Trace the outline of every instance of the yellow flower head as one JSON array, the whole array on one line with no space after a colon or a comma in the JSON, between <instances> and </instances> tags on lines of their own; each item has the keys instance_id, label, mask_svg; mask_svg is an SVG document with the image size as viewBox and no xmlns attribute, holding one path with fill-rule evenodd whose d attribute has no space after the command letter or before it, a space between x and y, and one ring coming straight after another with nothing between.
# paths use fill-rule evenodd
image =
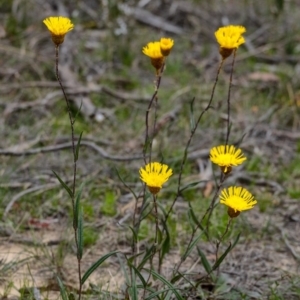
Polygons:
<instances>
[{"instance_id":1,"label":"yellow flower head","mask_svg":"<svg viewBox=\"0 0 300 300\"><path fill-rule=\"evenodd\" d=\"M219 28L215 33L215 36L220 46L220 53L224 59L231 55L231 54L233 50L238 48L238 47L246 41L242 35L246 31L245 27L241 26L231 25Z\"/></svg>"},{"instance_id":2,"label":"yellow flower head","mask_svg":"<svg viewBox=\"0 0 300 300\"><path fill-rule=\"evenodd\" d=\"M220 197L220 203L224 204L229 207L228 208L228 215L232 218L238 216L241 211L252 209L257 202L254 198L252 194L245 189L241 187L232 186L227 189L226 188L222 190Z\"/></svg>"},{"instance_id":3,"label":"yellow flower head","mask_svg":"<svg viewBox=\"0 0 300 300\"><path fill-rule=\"evenodd\" d=\"M153 162L146 165L145 168L140 168L139 172L140 174L140 179L144 182L145 182L148 187L149 191L154 195L158 193L162 187L162 186L169 178L173 173L172 170L167 165L156 162Z\"/></svg>"},{"instance_id":4,"label":"yellow flower head","mask_svg":"<svg viewBox=\"0 0 300 300\"><path fill-rule=\"evenodd\" d=\"M66 17L59 16L57 17L50 17L46 18L43 22L47 27L51 34L52 38L53 41L56 46L58 46L63 43L66 33L73 29L74 27L70 19Z\"/></svg>"},{"instance_id":5,"label":"yellow flower head","mask_svg":"<svg viewBox=\"0 0 300 300\"><path fill-rule=\"evenodd\" d=\"M147 56L150 57L152 65L154 66L157 71L158 72L161 68L164 62L164 57L161 51L161 49L160 42L150 42L143 48L142 52Z\"/></svg>"},{"instance_id":6,"label":"yellow flower head","mask_svg":"<svg viewBox=\"0 0 300 300\"><path fill-rule=\"evenodd\" d=\"M174 44L174 41L172 39L168 38L161 38L160 41L160 46L161 52L163 55L164 56L168 56Z\"/></svg>"},{"instance_id":7,"label":"yellow flower head","mask_svg":"<svg viewBox=\"0 0 300 300\"><path fill-rule=\"evenodd\" d=\"M214 163L220 166L222 171L226 174L230 173L232 168L232 166L236 166L242 164L246 159L241 149L236 149L232 144L231 146L227 145L226 146L222 145L221 146L213 147L210 151L210 160Z\"/></svg>"}]
</instances>

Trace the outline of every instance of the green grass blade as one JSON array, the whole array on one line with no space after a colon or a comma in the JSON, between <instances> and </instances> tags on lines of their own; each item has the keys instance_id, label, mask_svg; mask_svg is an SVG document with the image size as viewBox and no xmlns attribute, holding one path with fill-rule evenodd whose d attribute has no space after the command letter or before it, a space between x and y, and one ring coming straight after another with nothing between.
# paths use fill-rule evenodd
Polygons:
<instances>
[{"instance_id":1,"label":"green grass blade","mask_svg":"<svg viewBox=\"0 0 300 300\"><path fill-rule=\"evenodd\" d=\"M195 129L195 125L194 110L194 102L195 98L194 97L190 104L190 125L191 131L192 133Z\"/></svg>"},{"instance_id":2,"label":"green grass blade","mask_svg":"<svg viewBox=\"0 0 300 300\"><path fill-rule=\"evenodd\" d=\"M60 294L63 300L68 300L68 295L63 283L57 275L56 279L57 279L60 290Z\"/></svg>"},{"instance_id":3,"label":"green grass blade","mask_svg":"<svg viewBox=\"0 0 300 300\"><path fill-rule=\"evenodd\" d=\"M136 275L135 271L133 272L132 273L132 298L130 299L137 300L138 300L138 292L137 288Z\"/></svg>"},{"instance_id":4,"label":"green grass blade","mask_svg":"<svg viewBox=\"0 0 300 300\"><path fill-rule=\"evenodd\" d=\"M82 183L79 188L75 201L74 213L73 218L73 228L76 230L78 227L78 221L80 206L80 201L83 188L84 184L85 183Z\"/></svg>"},{"instance_id":5,"label":"green grass blade","mask_svg":"<svg viewBox=\"0 0 300 300\"><path fill-rule=\"evenodd\" d=\"M231 249L233 249L235 247L239 240L241 233L238 233L238 234L233 244L232 245Z\"/></svg>"},{"instance_id":6,"label":"green grass blade","mask_svg":"<svg viewBox=\"0 0 300 300\"><path fill-rule=\"evenodd\" d=\"M161 252L160 264L162 264L164 256L168 253L169 253L171 246L171 240L169 231L166 223L164 222L163 221L163 226L165 230L166 236L164 240L163 241L161 250L162 254Z\"/></svg>"},{"instance_id":7,"label":"green grass blade","mask_svg":"<svg viewBox=\"0 0 300 300\"><path fill-rule=\"evenodd\" d=\"M138 198L135 193L133 189L128 185L126 183L122 178L117 169L115 169L117 175L120 180L124 185L125 187L129 189L129 190L133 195L136 201Z\"/></svg>"},{"instance_id":8,"label":"green grass blade","mask_svg":"<svg viewBox=\"0 0 300 300\"><path fill-rule=\"evenodd\" d=\"M201 258L202 263L207 273L210 274L212 272L212 268L205 255L197 246L198 253Z\"/></svg>"},{"instance_id":9,"label":"green grass blade","mask_svg":"<svg viewBox=\"0 0 300 300\"><path fill-rule=\"evenodd\" d=\"M201 237L203 232L201 232L193 241L187 249L184 256L183 255L183 260L185 260L189 255L193 249L197 244L199 241Z\"/></svg>"},{"instance_id":10,"label":"green grass blade","mask_svg":"<svg viewBox=\"0 0 300 300\"><path fill-rule=\"evenodd\" d=\"M154 270L144 269L145 270L150 273L159 280L163 283L168 286L170 290L171 290L178 300L184 300L184 299L178 292L175 286L174 286L167 280L165 278L155 271Z\"/></svg>"},{"instance_id":11,"label":"green grass blade","mask_svg":"<svg viewBox=\"0 0 300 300\"><path fill-rule=\"evenodd\" d=\"M81 280L81 283L84 284L84 283L93 272L108 258L113 255L119 252L120 251L114 251L109 253L108 253L102 257L91 266L86 272L83 276Z\"/></svg>"},{"instance_id":12,"label":"green grass blade","mask_svg":"<svg viewBox=\"0 0 300 300\"><path fill-rule=\"evenodd\" d=\"M171 291L171 289L169 288L165 289L164 289L157 291L154 292L145 298L144 300L149 300L155 298L161 294L163 294L163 293ZM167 300L167 298L164 298L164 300Z\"/></svg>"},{"instance_id":13,"label":"green grass blade","mask_svg":"<svg viewBox=\"0 0 300 300\"><path fill-rule=\"evenodd\" d=\"M74 121L73 125L74 124L78 116L81 111L82 105L82 101L81 101L79 109L77 111L75 117L74 115L74 120L73 123Z\"/></svg>"},{"instance_id":14,"label":"green grass blade","mask_svg":"<svg viewBox=\"0 0 300 300\"><path fill-rule=\"evenodd\" d=\"M219 258L215 263L213 266L213 268L214 270L219 267L219 266L231 250L234 248L238 241L240 236L240 233L239 233L235 240L233 244L231 246L231 242L225 251Z\"/></svg>"},{"instance_id":15,"label":"green grass blade","mask_svg":"<svg viewBox=\"0 0 300 300\"><path fill-rule=\"evenodd\" d=\"M75 151L75 161L77 161L79 156L80 143L82 138L83 132L81 132L78 140L77 143Z\"/></svg>"},{"instance_id":16,"label":"green grass blade","mask_svg":"<svg viewBox=\"0 0 300 300\"><path fill-rule=\"evenodd\" d=\"M73 193L69 187L67 185L59 176L56 172L52 170L52 171L56 177L59 181L60 183L66 191L67 191L71 198L73 198Z\"/></svg>"},{"instance_id":17,"label":"green grass blade","mask_svg":"<svg viewBox=\"0 0 300 300\"><path fill-rule=\"evenodd\" d=\"M143 288L146 288L147 284L147 283L144 278L142 274L139 271L131 262L127 261L128 264L130 268L132 268L137 276L138 276L141 282L142 282Z\"/></svg>"},{"instance_id":18,"label":"green grass blade","mask_svg":"<svg viewBox=\"0 0 300 300\"><path fill-rule=\"evenodd\" d=\"M192 182L188 184L181 188L179 192L181 193L185 190L191 187L193 187L199 184L199 183L206 182L208 181L204 180L201 180L203 181L198 181Z\"/></svg>"},{"instance_id":19,"label":"green grass blade","mask_svg":"<svg viewBox=\"0 0 300 300\"><path fill-rule=\"evenodd\" d=\"M188 215L191 220L200 228L207 238L208 238L208 234L204 227L202 225L199 221L195 214L190 202L189 203L189 208Z\"/></svg>"},{"instance_id":20,"label":"green grass blade","mask_svg":"<svg viewBox=\"0 0 300 300\"><path fill-rule=\"evenodd\" d=\"M141 262L138 266L137 269L140 270L141 270L146 263L153 254L154 249L155 251L154 246L151 246L146 252Z\"/></svg>"}]
</instances>

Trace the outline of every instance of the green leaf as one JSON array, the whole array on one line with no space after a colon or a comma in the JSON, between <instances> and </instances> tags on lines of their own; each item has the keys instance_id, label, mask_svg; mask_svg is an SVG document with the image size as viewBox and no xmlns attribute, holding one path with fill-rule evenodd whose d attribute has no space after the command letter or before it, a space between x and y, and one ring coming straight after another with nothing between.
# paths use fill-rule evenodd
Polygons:
<instances>
[{"instance_id":1,"label":"green leaf","mask_svg":"<svg viewBox=\"0 0 300 300\"><path fill-rule=\"evenodd\" d=\"M81 280L81 283L84 284L84 283L93 272L108 258L113 255L119 252L118 250L116 251L114 251L107 254L102 257L91 266L86 272L83 276Z\"/></svg>"},{"instance_id":2,"label":"green leaf","mask_svg":"<svg viewBox=\"0 0 300 300\"><path fill-rule=\"evenodd\" d=\"M63 283L57 275L56 278L57 279L60 290L60 293L63 300L68 300L68 297L67 292L65 288Z\"/></svg>"},{"instance_id":3,"label":"green leaf","mask_svg":"<svg viewBox=\"0 0 300 300\"><path fill-rule=\"evenodd\" d=\"M195 214L190 202L189 203L189 207L188 216L191 217L191 218L196 225L200 228L207 238L209 238L208 235L207 231L205 229L199 221Z\"/></svg>"},{"instance_id":4,"label":"green leaf","mask_svg":"<svg viewBox=\"0 0 300 300\"><path fill-rule=\"evenodd\" d=\"M76 231L78 227L78 221L80 206L80 201L83 188L84 184L85 183L82 183L79 188L75 201L74 213L73 218L73 227Z\"/></svg>"},{"instance_id":5,"label":"green leaf","mask_svg":"<svg viewBox=\"0 0 300 300\"><path fill-rule=\"evenodd\" d=\"M233 249L235 247L239 240L241 233L242 232L238 233L238 234L233 244L232 243L232 248L230 249Z\"/></svg>"},{"instance_id":6,"label":"green leaf","mask_svg":"<svg viewBox=\"0 0 300 300\"><path fill-rule=\"evenodd\" d=\"M121 182L123 183L125 187L129 189L129 190L133 195L136 201L137 201L138 197L136 195L134 191L130 186L126 184L124 180L122 178L117 169L115 168L116 173Z\"/></svg>"},{"instance_id":7,"label":"green leaf","mask_svg":"<svg viewBox=\"0 0 300 300\"><path fill-rule=\"evenodd\" d=\"M128 226L129 228L132 232L133 236L133 240L136 244L137 242L138 236L137 235L134 229L135 228L132 228L129 224Z\"/></svg>"},{"instance_id":8,"label":"green leaf","mask_svg":"<svg viewBox=\"0 0 300 300\"><path fill-rule=\"evenodd\" d=\"M183 276L179 271L178 274L174 276L171 280L172 285L174 283L183 277Z\"/></svg>"},{"instance_id":9,"label":"green leaf","mask_svg":"<svg viewBox=\"0 0 300 300\"><path fill-rule=\"evenodd\" d=\"M77 258L80 260L81 260L83 252L83 214L82 209L83 208L79 207L78 224L77 234L78 240Z\"/></svg>"},{"instance_id":10,"label":"green leaf","mask_svg":"<svg viewBox=\"0 0 300 300\"><path fill-rule=\"evenodd\" d=\"M83 132L81 132L78 140L77 143L75 151L75 158L74 156L75 161L77 161L79 156L79 152L80 144L82 138Z\"/></svg>"},{"instance_id":11,"label":"green leaf","mask_svg":"<svg viewBox=\"0 0 300 300\"><path fill-rule=\"evenodd\" d=\"M192 133L195 129L195 125L194 112L194 102L195 98L194 97L190 104L190 126Z\"/></svg>"},{"instance_id":12,"label":"green leaf","mask_svg":"<svg viewBox=\"0 0 300 300\"><path fill-rule=\"evenodd\" d=\"M143 300L149 300L155 298L159 295L172 290L173 289L167 288L169 289L161 289L163 290L156 291L151 294L146 298ZM167 298L164 298L164 300L167 300Z\"/></svg>"},{"instance_id":13,"label":"green leaf","mask_svg":"<svg viewBox=\"0 0 300 300\"><path fill-rule=\"evenodd\" d=\"M155 271L154 270L144 269L145 270L150 273L159 280L170 288L170 289L176 297L179 300L184 300L184 299L178 292L175 286L174 286L167 280L165 278Z\"/></svg>"},{"instance_id":14,"label":"green leaf","mask_svg":"<svg viewBox=\"0 0 300 300\"><path fill-rule=\"evenodd\" d=\"M74 117L73 125L75 122L75 121L77 118L81 110L82 106L82 101L81 101L79 109L77 111L75 116Z\"/></svg>"},{"instance_id":15,"label":"green leaf","mask_svg":"<svg viewBox=\"0 0 300 300\"><path fill-rule=\"evenodd\" d=\"M73 200L73 193L69 187L67 185L59 176L56 172L52 170L52 171L63 187L68 193Z\"/></svg>"},{"instance_id":16,"label":"green leaf","mask_svg":"<svg viewBox=\"0 0 300 300\"><path fill-rule=\"evenodd\" d=\"M169 231L166 223L164 222L163 221L163 226L165 230L166 236L166 237L163 242L162 245L161 251L160 264L162 264L164 256L168 253L169 253L171 245L171 241Z\"/></svg>"},{"instance_id":17,"label":"green leaf","mask_svg":"<svg viewBox=\"0 0 300 300\"><path fill-rule=\"evenodd\" d=\"M233 244L231 246L231 242L225 251L219 258L215 263L213 266L213 268L214 270L219 267L219 266L231 250L234 248L238 241L240 237L240 233L239 233L236 238Z\"/></svg>"},{"instance_id":18,"label":"green leaf","mask_svg":"<svg viewBox=\"0 0 300 300\"><path fill-rule=\"evenodd\" d=\"M136 281L136 275L135 277L136 273L134 272L132 272L132 278L131 285L131 289L130 289L132 293L131 294L131 299L136 300L138 300L138 295Z\"/></svg>"},{"instance_id":19,"label":"green leaf","mask_svg":"<svg viewBox=\"0 0 300 300\"><path fill-rule=\"evenodd\" d=\"M146 252L142 260L138 266L137 267L138 270L141 270L148 260L153 254L153 252L155 249L156 248L152 245Z\"/></svg>"},{"instance_id":20,"label":"green leaf","mask_svg":"<svg viewBox=\"0 0 300 300\"><path fill-rule=\"evenodd\" d=\"M201 237L203 232L201 232L193 241L188 248L187 248L185 253L182 259L185 260L189 255L193 249L197 244L199 241Z\"/></svg>"},{"instance_id":21,"label":"green leaf","mask_svg":"<svg viewBox=\"0 0 300 300\"><path fill-rule=\"evenodd\" d=\"M198 253L201 258L201 261L207 273L210 274L212 272L212 268L205 255L197 246Z\"/></svg>"},{"instance_id":22,"label":"green leaf","mask_svg":"<svg viewBox=\"0 0 300 300\"><path fill-rule=\"evenodd\" d=\"M127 262L131 269L132 268L136 274L139 278L142 283L144 289L145 288L147 287L147 283L144 278L142 274L139 271L132 263L127 260Z\"/></svg>"},{"instance_id":23,"label":"green leaf","mask_svg":"<svg viewBox=\"0 0 300 300\"><path fill-rule=\"evenodd\" d=\"M178 193L181 193L185 190L191 187L193 187L197 185L202 182L208 182L205 180L201 180L203 181L197 181L190 183L186 185L178 191L180 192Z\"/></svg>"}]
</instances>

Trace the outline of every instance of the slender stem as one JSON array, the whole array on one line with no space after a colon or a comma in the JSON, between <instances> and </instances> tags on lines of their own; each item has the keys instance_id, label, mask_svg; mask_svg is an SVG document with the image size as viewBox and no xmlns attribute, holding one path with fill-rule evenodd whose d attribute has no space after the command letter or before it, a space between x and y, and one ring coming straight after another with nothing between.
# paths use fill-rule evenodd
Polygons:
<instances>
[{"instance_id":1,"label":"slender stem","mask_svg":"<svg viewBox=\"0 0 300 300\"><path fill-rule=\"evenodd\" d=\"M69 119L70 123L71 131L72 149L73 155L73 174L72 193L71 202L72 200L72 205L73 213L75 210L75 202L76 182L77 169L76 154L75 142L74 129L74 121L75 121L72 116L71 107L70 102L65 92L65 90L59 76L58 64L59 62L59 47L60 46L56 45L55 50L55 56L56 76L66 102ZM78 271L79 283L79 291L78 300L82 299L81 298L82 291L81 274L81 260L78 254L77 256ZM78 232L78 228L74 227L74 225L73 224L75 241L77 252L78 253L79 253Z\"/></svg>"},{"instance_id":2,"label":"slender stem","mask_svg":"<svg viewBox=\"0 0 300 300\"><path fill-rule=\"evenodd\" d=\"M208 214L208 217L206 223L206 231L209 238L209 225L210 219L212 215L215 206L215 202L219 193L220 190L226 178L226 175L222 172L221 171L220 180L220 181L218 185L212 201L211 201L210 205L205 213L202 218L201 222L203 221L207 214Z\"/></svg>"},{"instance_id":3,"label":"slender stem","mask_svg":"<svg viewBox=\"0 0 300 300\"><path fill-rule=\"evenodd\" d=\"M230 132L230 104L231 92L232 82L234 66L236 55L236 48L233 53L233 58L231 68L230 79L228 91L227 102L227 131L225 145L228 145L229 138Z\"/></svg>"},{"instance_id":4,"label":"slender stem","mask_svg":"<svg viewBox=\"0 0 300 300\"><path fill-rule=\"evenodd\" d=\"M226 228L223 234L219 240L218 241L216 245L216 252L215 256L216 258L216 262L214 263L217 263L218 259L218 252L220 245L222 242L225 236L228 232L228 230L232 221L232 218L230 217L227 224Z\"/></svg>"},{"instance_id":5,"label":"slender stem","mask_svg":"<svg viewBox=\"0 0 300 300\"><path fill-rule=\"evenodd\" d=\"M166 222L169 216L172 211L175 204L180 194L181 184L183 169L185 165L187 159L188 149L191 143L192 139L201 120L203 116L211 107L212 102L214 95L215 90L218 80L220 72L221 69L223 65L224 59L222 59L219 65L214 83L211 94L210 99L205 109L202 111L197 120L194 127L191 129L191 133L188 141L185 147L184 152L183 158L181 164L179 174L177 188L177 192L172 204L166 215L166 217L165 222Z\"/></svg>"},{"instance_id":6,"label":"slender stem","mask_svg":"<svg viewBox=\"0 0 300 300\"><path fill-rule=\"evenodd\" d=\"M164 64L161 69L156 76L155 85L155 90L149 103L146 111L145 120L145 126L146 128L144 146L143 151L144 163L147 164L147 152L149 146L149 162L151 162L152 144L152 137L149 136L149 116L151 109L152 106L155 99L156 99L157 102L157 96L158 92L161 82L162 75L164 68Z\"/></svg>"},{"instance_id":7,"label":"slender stem","mask_svg":"<svg viewBox=\"0 0 300 300\"><path fill-rule=\"evenodd\" d=\"M218 186L218 187L215 192L211 202L209 206L204 214L201 219L195 227L194 227L188 243L184 254L181 257L181 259L174 269L173 274L177 274L178 271L180 267L185 260L186 254L188 253L190 246L191 245L193 241L197 231L203 225L201 225L203 221L207 214L212 212L214 207L215 202L219 193L221 187L224 181L225 176L222 175L223 173L221 175L220 183ZM208 229L207 224L208 224L210 216L208 218L208 222L207 221L205 232L208 238L209 238L208 233Z\"/></svg>"},{"instance_id":8,"label":"slender stem","mask_svg":"<svg viewBox=\"0 0 300 300\"><path fill-rule=\"evenodd\" d=\"M158 213L157 204L156 199L157 201L157 196L155 195L153 195L154 210L155 214L155 221L156 225L155 236L155 244L157 244L158 238L159 225L158 222Z\"/></svg>"}]
</instances>

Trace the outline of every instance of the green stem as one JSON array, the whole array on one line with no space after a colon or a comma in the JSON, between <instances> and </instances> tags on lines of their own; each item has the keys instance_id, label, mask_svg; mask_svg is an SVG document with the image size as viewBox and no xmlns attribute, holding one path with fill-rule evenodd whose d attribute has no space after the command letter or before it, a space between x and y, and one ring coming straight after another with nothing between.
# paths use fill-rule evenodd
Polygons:
<instances>
[{"instance_id":1,"label":"green stem","mask_svg":"<svg viewBox=\"0 0 300 300\"><path fill-rule=\"evenodd\" d=\"M56 76L63 94L67 106L67 110L69 118L71 130L72 149L73 155L73 173L72 194L71 200L72 202L72 207L74 213L75 207L75 203L76 181L77 170L76 153L75 143L74 126L74 120L72 116L71 107L70 102L67 96L64 88L60 79L59 74L58 66L59 60L59 47L60 46L56 45L55 50L56 58L55 62L56 70ZM77 255L79 284L79 291L78 300L82 299L81 298L82 291L81 274L81 260L78 255ZM79 250L78 235L78 229L73 226L74 230L75 244L76 244L77 254L78 254Z\"/></svg>"}]
</instances>

